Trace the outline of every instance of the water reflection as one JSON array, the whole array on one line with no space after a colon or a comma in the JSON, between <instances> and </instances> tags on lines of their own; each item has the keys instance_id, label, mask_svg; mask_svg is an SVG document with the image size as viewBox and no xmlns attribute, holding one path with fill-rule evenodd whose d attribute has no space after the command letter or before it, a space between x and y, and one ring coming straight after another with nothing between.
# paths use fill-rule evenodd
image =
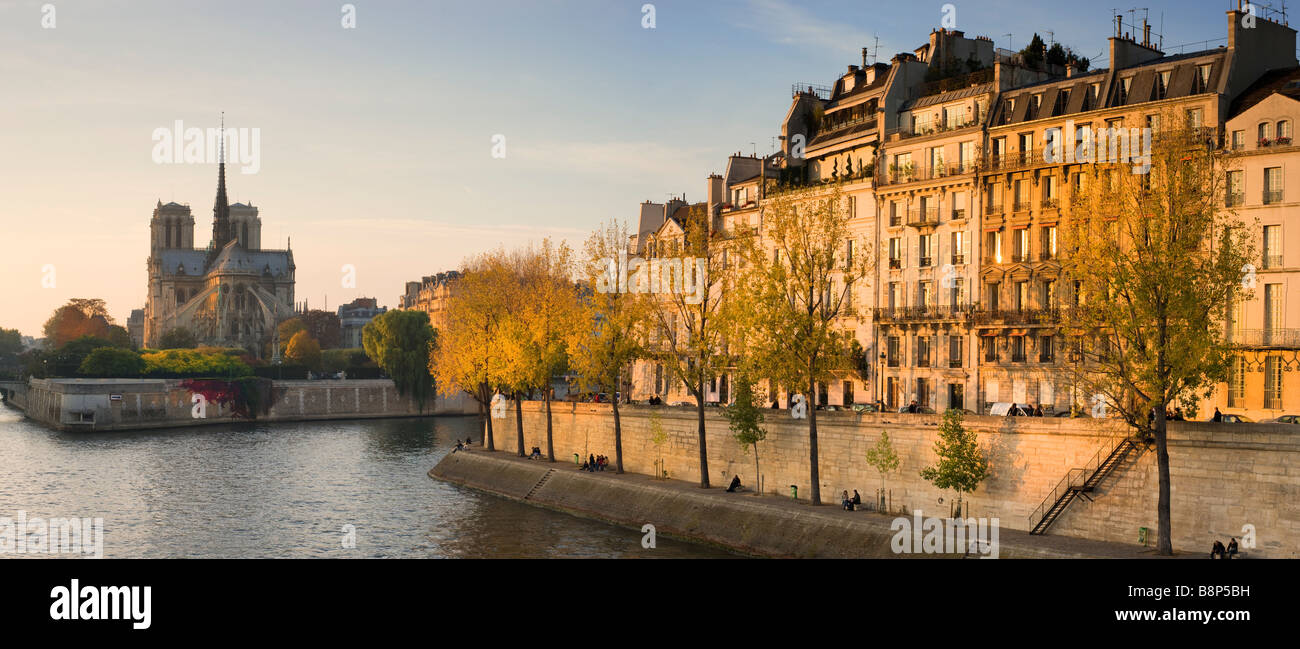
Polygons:
<instances>
[{"instance_id":1,"label":"water reflection","mask_svg":"<svg viewBox=\"0 0 1300 649\"><path fill-rule=\"evenodd\" d=\"M103 517L106 557L703 557L728 555L712 549L660 538L654 550L640 548L641 533L492 497L430 479L425 473L459 440L478 430L474 418L411 419L273 424L246 423L198 428L116 433L71 434L48 431L0 405L0 516L13 516L22 509L31 517ZM356 548L341 547L344 525L356 527Z\"/></svg>"}]
</instances>

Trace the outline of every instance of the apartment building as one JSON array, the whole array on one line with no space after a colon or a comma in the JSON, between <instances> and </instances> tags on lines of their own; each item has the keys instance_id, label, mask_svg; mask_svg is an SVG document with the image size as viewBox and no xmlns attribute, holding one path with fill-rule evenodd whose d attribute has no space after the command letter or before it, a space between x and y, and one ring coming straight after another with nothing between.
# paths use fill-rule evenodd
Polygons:
<instances>
[{"instance_id":1,"label":"apartment building","mask_svg":"<svg viewBox=\"0 0 1300 649\"><path fill-rule=\"evenodd\" d=\"M959 88L940 93L938 84L902 106L899 127L887 133L876 175L876 192L880 207L881 246L877 264L878 301L873 311L875 347L882 351L874 361L881 375L879 399L891 411L914 400L921 406L939 411L949 407L962 408L974 401L973 349L970 320L973 303L970 290L976 279L976 262L971 255L977 219L977 166L988 111L996 97L992 68L981 68L943 85Z\"/></svg>"},{"instance_id":2,"label":"apartment building","mask_svg":"<svg viewBox=\"0 0 1300 649\"><path fill-rule=\"evenodd\" d=\"M1300 380L1290 378L1300 367L1300 270L1300 163L1300 147L1293 143L1295 125L1300 118L1300 68L1285 68L1265 75L1233 102L1225 129L1225 148L1229 154L1225 205L1254 228L1258 258L1253 262L1252 297L1239 299L1231 305L1225 335L1239 350L1232 358L1227 381L1219 386L1214 398L1200 409L1211 413L1214 407L1258 421L1300 412Z\"/></svg>"},{"instance_id":3,"label":"apartment building","mask_svg":"<svg viewBox=\"0 0 1300 649\"><path fill-rule=\"evenodd\" d=\"M446 326L447 305L455 290L456 281L462 276L459 271L452 270L422 277L419 282L406 282L405 291L398 299L399 308L405 310L412 309L425 311L429 316L431 324L436 330Z\"/></svg>"},{"instance_id":4,"label":"apartment building","mask_svg":"<svg viewBox=\"0 0 1300 649\"><path fill-rule=\"evenodd\" d=\"M1126 32L1117 18L1115 36L1109 39L1109 68L1079 75L1067 70L1066 78L1002 90L993 111L980 178L982 194L980 292L973 322L980 341L980 410L999 400L1042 404L1045 411L1067 408L1080 401L1071 382L1070 364L1079 361L1060 332L1060 308L1070 305L1074 291L1060 285L1062 264L1057 225L1068 216L1067 194L1092 170L1092 162L1074 162L1065 149L1089 146L1096 129L1150 129L1158 137L1161 119L1182 119L1203 131L1209 145L1220 141L1230 98L1268 70L1295 66L1295 32L1288 27L1261 18L1248 34L1241 24L1241 12L1230 11L1228 46L1166 57L1150 40L1148 28L1138 37ZM1048 142L1062 146L1050 155Z\"/></svg>"}]
</instances>

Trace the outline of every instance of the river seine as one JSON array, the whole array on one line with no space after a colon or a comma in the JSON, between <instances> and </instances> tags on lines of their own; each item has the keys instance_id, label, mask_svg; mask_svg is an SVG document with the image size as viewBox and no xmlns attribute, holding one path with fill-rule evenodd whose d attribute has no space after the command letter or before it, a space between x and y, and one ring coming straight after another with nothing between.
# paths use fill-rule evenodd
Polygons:
<instances>
[{"instance_id":1,"label":"river seine","mask_svg":"<svg viewBox=\"0 0 1300 649\"><path fill-rule=\"evenodd\" d=\"M461 439L480 428L476 418L433 418L232 425L119 433L60 433L38 426L8 406L0 406L0 517L103 518L103 556L113 558L428 558L451 557L488 558L671 558L731 556L722 551L659 537L653 550L642 548L642 533L493 497L429 478L426 473Z\"/></svg>"}]
</instances>

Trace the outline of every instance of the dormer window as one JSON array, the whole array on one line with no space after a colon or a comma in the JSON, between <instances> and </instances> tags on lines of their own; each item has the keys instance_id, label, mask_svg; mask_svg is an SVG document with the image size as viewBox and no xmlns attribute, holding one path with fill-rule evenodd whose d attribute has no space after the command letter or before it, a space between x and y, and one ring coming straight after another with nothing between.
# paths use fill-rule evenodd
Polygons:
<instances>
[{"instance_id":1,"label":"dormer window","mask_svg":"<svg viewBox=\"0 0 1300 649\"><path fill-rule=\"evenodd\" d=\"M1119 95L1116 100L1117 105L1122 105L1127 103L1127 101L1132 81L1132 77L1128 77L1121 80L1118 87Z\"/></svg>"},{"instance_id":2,"label":"dormer window","mask_svg":"<svg viewBox=\"0 0 1300 649\"><path fill-rule=\"evenodd\" d=\"M1167 70L1159 72L1156 79L1155 98L1156 100L1160 100L1166 98L1168 85L1172 72Z\"/></svg>"},{"instance_id":3,"label":"dormer window","mask_svg":"<svg viewBox=\"0 0 1300 649\"><path fill-rule=\"evenodd\" d=\"M1211 63L1198 66L1193 85L1193 94L1208 92L1211 69Z\"/></svg>"}]
</instances>

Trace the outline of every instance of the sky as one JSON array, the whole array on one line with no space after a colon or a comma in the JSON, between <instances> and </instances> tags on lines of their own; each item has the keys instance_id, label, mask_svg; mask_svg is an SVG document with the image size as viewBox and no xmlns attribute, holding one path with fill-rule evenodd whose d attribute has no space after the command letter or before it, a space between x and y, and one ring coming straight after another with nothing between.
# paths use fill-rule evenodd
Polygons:
<instances>
[{"instance_id":1,"label":"sky","mask_svg":"<svg viewBox=\"0 0 1300 649\"><path fill-rule=\"evenodd\" d=\"M214 162L155 162L155 129L218 127L258 129L257 173L228 164L229 198L260 208L263 248L283 248L291 239L297 270L296 300L332 310L357 297L377 297L381 305L395 306L405 282L458 267L465 256L551 237L577 244L608 219L633 220L642 200L702 199L708 174L724 172L729 153L771 153L795 83L828 85L871 46L881 62L923 44L948 12L967 36L987 35L1000 47L1020 50L1033 32L1068 45L1102 67L1113 22L1110 6L1082 10L1076 1L877 2L858 0L663 0L653 3L653 29L644 0L399 1L0 0L0 310L0 325L35 337L53 310L73 297L102 297L120 324L146 300L149 220L157 201L188 203L194 212L196 248L209 243L217 170ZM1229 0L1150 1L1147 16L1167 46L1225 38ZM355 287L348 286L345 265L355 270Z\"/></svg>"}]
</instances>

